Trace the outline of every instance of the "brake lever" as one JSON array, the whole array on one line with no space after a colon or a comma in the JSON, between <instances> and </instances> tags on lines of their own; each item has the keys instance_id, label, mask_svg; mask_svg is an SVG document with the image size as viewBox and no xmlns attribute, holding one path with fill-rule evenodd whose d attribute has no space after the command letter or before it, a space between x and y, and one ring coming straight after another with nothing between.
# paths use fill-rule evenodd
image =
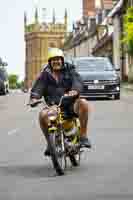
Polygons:
<instances>
[{"instance_id":1,"label":"brake lever","mask_svg":"<svg viewBox=\"0 0 133 200\"><path fill-rule=\"evenodd\" d=\"M43 102L44 101L40 100L33 103L29 103L25 105L29 106L34 107Z\"/></svg>"}]
</instances>

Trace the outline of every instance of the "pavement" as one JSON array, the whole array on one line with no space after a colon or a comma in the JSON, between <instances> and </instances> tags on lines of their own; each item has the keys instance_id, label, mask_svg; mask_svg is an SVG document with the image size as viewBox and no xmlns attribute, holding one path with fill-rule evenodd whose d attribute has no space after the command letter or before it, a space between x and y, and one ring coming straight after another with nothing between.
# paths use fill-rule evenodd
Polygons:
<instances>
[{"instance_id":1,"label":"pavement","mask_svg":"<svg viewBox=\"0 0 133 200\"><path fill-rule=\"evenodd\" d=\"M133 83L129 83L127 82L125 83L121 83L121 88L126 89L128 91L132 91L133 93Z\"/></svg>"}]
</instances>

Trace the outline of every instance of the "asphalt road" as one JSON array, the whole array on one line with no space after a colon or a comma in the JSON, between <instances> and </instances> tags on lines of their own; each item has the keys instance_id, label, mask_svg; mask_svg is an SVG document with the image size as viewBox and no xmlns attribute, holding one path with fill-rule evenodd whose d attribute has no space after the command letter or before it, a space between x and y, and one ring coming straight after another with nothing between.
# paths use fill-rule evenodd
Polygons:
<instances>
[{"instance_id":1,"label":"asphalt road","mask_svg":"<svg viewBox=\"0 0 133 200\"><path fill-rule=\"evenodd\" d=\"M93 146L91 151L83 153L80 167L74 168L69 165L65 176L60 177L56 176L50 160L42 155L45 148L45 140L40 130L38 123L38 113L41 108L41 104L38 108L32 109L26 106L28 99L28 95L20 92L15 92L5 96L0 96L0 200L73 200L121 200L126 200L133 199L133 116L133 93L123 91L121 97L121 101L106 100L90 101L94 108L94 112L90 120L90 136Z\"/></svg>"}]
</instances>

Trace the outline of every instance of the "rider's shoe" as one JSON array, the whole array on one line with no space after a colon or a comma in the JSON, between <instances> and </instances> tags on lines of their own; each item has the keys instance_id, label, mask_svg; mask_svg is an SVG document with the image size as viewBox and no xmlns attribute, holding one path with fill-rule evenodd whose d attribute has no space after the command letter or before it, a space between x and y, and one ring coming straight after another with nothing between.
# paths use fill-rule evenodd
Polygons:
<instances>
[{"instance_id":1,"label":"rider's shoe","mask_svg":"<svg viewBox=\"0 0 133 200\"><path fill-rule=\"evenodd\" d=\"M81 137L80 138L80 145L81 149L82 147L91 148L92 147L91 143L87 137L83 136Z\"/></svg>"},{"instance_id":2,"label":"rider's shoe","mask_svg":"<svg viewBox=\"0 0 133 200\"><path fill-rule=\"evenodd\" d=\"M44 153L45 156L50 156L50 150L47 144L47 147Z\"/></svg>"}]
</instances>

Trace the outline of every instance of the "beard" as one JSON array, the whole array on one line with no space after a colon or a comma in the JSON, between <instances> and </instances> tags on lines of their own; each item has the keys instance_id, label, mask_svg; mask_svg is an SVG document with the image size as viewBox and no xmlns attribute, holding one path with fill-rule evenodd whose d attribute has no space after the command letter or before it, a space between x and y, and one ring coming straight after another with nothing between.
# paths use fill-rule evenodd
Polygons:
<instances>
[{"instance_id":1,"label":"beard","mask_svg":"<svg viewBox=\"0 0 133 200\"><path fill-rule=\"evenodd\" d=\"M55 71L57 71L61 70L62 65L60 63L57 63L53 64L52 69Z\"/></svg>"}]
</instances>

